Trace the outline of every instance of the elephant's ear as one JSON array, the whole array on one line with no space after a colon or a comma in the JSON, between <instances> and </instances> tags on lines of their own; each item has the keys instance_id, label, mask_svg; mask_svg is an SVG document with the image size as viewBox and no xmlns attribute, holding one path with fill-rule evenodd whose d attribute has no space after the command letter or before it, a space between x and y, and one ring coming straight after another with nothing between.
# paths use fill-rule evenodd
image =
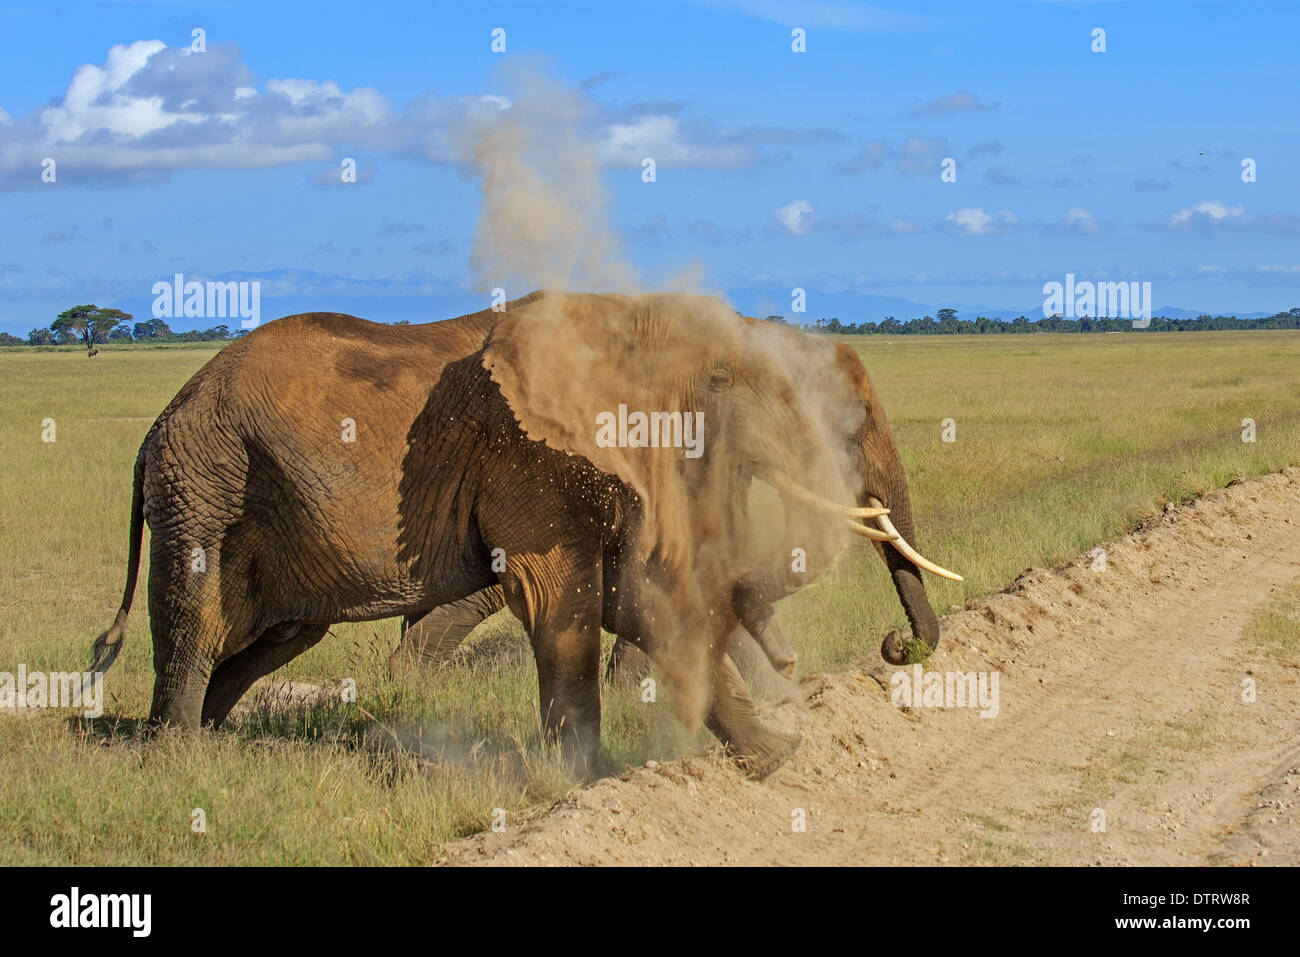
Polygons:
<instances>
[{"instance_id":1,"label":"elephant's ear","mask_svg":"<svg viewBox=\"0 0 1300 957\"><path fill-rule=\"evenodd\" d=\"M625 365L634 351L635 327L631 303L623 296L584 296L551 293L518 309L511 309L494 328L484 350L483 363L510 406L522 430L532 440L543 442L553 449L586 458L601 469L638 486L638 471L627 459L626 450L602 445L597 440L599 414L616 410L620 401L635 409L652 400L637 383L638 376Z\"/></svg>"},{"instance_id":2,"label":"elephant's ear","mask_svg":"<svg viewBox=\"0 0 1300 957\"><path fill-rule=\"evenodd\" d=\"M700 459L685 459L677 449L621 447L611 440L610 422L618 419L620 405L630 412L693 412L698 408L688 390L689 370L704 362L697 335L687 336L675 326L678 309L657 297L631 297L616 295L551 294L509 313L496 325L484 349L483 364L497 384L526 436L557 450L578 456L630 486L640 497L646 520L639 547L644 555L657 550L666 561L684 561L693 547L690 492L687 470L701 466Z\"/></svg>"}]
</instances>

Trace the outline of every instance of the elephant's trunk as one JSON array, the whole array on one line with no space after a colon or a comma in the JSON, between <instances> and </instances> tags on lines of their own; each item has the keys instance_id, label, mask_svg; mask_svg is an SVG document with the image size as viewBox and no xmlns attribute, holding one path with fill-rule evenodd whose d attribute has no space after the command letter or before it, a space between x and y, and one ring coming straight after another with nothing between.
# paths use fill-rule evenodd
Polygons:
<instances>
[{"instance_id":1,"label":"elephant's trunk","mask_svg":"<svg viewBox=\"0 0 1300 957\"><path fill-rule=\"evenodd\" d=\"M939 637L939 623L922 584L920 569L891 544L877 545L888 568L895 588L911 627L914 639L923 643L930 651L936 647ZM912 543L916 541L909 496L905 489L881 500L890 508L890 521L904 540ZM908 650L898 631L891 631L885 638L881 648L882 657L891 664L899 665L908 663ZM873 496L864 496L863 505L868 504L867 500Z\"/></svg>"}]
</instances>

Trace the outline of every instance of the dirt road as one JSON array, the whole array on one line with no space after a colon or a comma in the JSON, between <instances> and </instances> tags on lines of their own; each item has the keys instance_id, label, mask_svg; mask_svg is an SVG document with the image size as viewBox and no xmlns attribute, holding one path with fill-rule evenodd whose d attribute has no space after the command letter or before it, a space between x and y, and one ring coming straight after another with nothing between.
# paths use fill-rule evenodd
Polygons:
<instances>
[{"instance_id":1,"label":"dirt road","mask_svg":"<svg viewBox=\"0 0 1300 957\"><path fill-rule=\"evenodd\" d=\"M847 673L809 675L799 683L805 703L778 708L772 719L800 728L805 743L792 762L764 783L747 782L716 755L640 768L573 792L555 806L510 820L505 832L482 834L446 847L445 864L1300 864L1300 670L1295 659L1269 657L1249 636L1252 615L1300 582L1300 468L1232 484L1182 508L1169 507L1135 534L1105 547L1105 571L1090 553L1052 570L1029 570L1004 591L943 619L942 645L925 670L998 673L998 714L986 719L975 708L899 708L889 700L891 668L876 660ZM1254 702L1242 699L1253 682Z\"/></svg>"}]
</instances>

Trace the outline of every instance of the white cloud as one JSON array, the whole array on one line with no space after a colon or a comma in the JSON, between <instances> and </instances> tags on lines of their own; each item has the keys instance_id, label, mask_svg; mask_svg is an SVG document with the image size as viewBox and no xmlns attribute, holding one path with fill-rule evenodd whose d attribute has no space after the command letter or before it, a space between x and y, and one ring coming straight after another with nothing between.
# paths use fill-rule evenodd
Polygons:
<instances>
[{"instance_id":1,"label":"white cloud","mask_svg":"<svg viewBox=\"0 0 1300 957\"><path fill-rule=\"evenodd\" d=\"M966 111L986 111L995 110L1000 106L1000 102L996 102L990 105L982 102L978 96L964 89L960 89L953 93L925 103L910 112L916 115L944 115Z\"/></svg>"},{"instance_id":2,"label":"white cloud","mask_svg":"<svg viewBox=\"0 0 1300 957\"><path fill-rule=\"evenodd\" d=\"M1082 207L1075 206L1067 210L1060 224L1063 231L1086 235L1095 235L1104 231L1104 227L1096 219L1092 212Z\"/></svg>"},{"instance_id":3,"label":"white cloud","mask_svg":"<svg viewBox=\"0 0 1300 957\"><path fill-rule=\"evenodd\" d=\"M870 169L878 169L894 152L893 148L883 140L867 141L857 154L848 160L834 165L833 170L840 173L855 173Z\"/></svg>"},{"instance_id":4,"label":"white cloud","mask_svg":"<svg viewBox=\"0 0 1300 957\"><path fill-rule=\"evenodd\" d=\"M1229 206L1217 200L1207 200L1177 211L1168 218L1166 225L1172 229L1187 229L1199 224L1219 224L1243 217L1245 213L1244 206Z\"/></svg>"},{"instance_id":5,"label":"white cloud","mask_svg":"<svg viewBox=\"0 0 1300 957\"><path fill-rule=\"evenodd\" d=\"M58 160L61 182L126 183L162 179L173 170L202 168L251 169L301 163L334 164L354 150L454 164L462 159L453 141L466 122L487 119L512 107L509 99L495 93L443 98L429 92L398 108L380 91L366 86L348 90L333 81L294 77L269 78L259 83L234 44L213 44L202 54L146 40L111 47L103 64L78 67L60 99L14 123L0 110L0 188L37 188L31 172L46 155ZM583 133L599 144L599 161L606 166L637 169L647 156L668 167L734 169L754 164L771 148L819 142L840 137L835 131L758 127L722 128L705 119L680 119L667 108L624 115L596 114Z\"/></svg>"},{"instance_id":6,"label":"white cloud","mask_svg":"<svg viewBox=\"0 0 1300 957\"><path fill-rule=\"evenodd\" d=\"M921 224L913 220L897 217L884 221L876 217L874 208L868 213L852 213L817 219L814 226L819 233L826 233L841 242L849 242L888 235L909 235L921 231Z\"/></svg>"},{"instance_id":7,"label":"white cloud","mask_svg":"<svg viewBox=\"0 0 1300 957\"><path fill-rule=\"evenodd\" d=\"M1019 225L1019 218L1010 210L1003 210L991 214L980 208L963 208L948 214L945 218L945 223L949 224L949 230L960 235L971 236L995 235L1008 232Z\"/></svg>"},{"instance_id":8,"label":"white cloud","mask_svg":"<svg viewBox=\"0 0 1300 957\"><path fill-rule=\"evenodd\" d=\"M816 216L815 210L810 202L806 200L795 200L776 209L772 215L773 220L793 235L800 236L807 234L811 228Z\"/></svg>"},{"instance_id":9,"label":"white cloud","mask_svg":"<svg viewBox=\"0 0 1300 957\"><path fill-rule=\"evenodd\" d=\"M84 181L130 182L160 178L175 169L210 168L244 169L336 160L342 144L451 161L455 155L445 140L448 121L467 110L466 102L417 100L400 116L382 94L367 86L345 92L336 82L274 77L259 92L235 45L215 45L202 55L149 40L111 47L102 66L90 64L78 67L61 98L0 137L0 186L31 186L30 168L45 154L59 161L61 178L71 169Z\"/></svg>"},{"instance_id":10,"label":"white cloud","mask_svg":"<svg viewBox=\"0 0 1300 957\"><path fill-rule=\"evenodd\" d=\"M947 155L951 155L947 140L941 137L935 138L927 138L912 134L903 141L900 147L896 165L900 172L911 175L928 174L938 174L940 160Z\"/></svg>"},{"instance_id":11,"label":"white cloud","mask_svg":"<svg viewBox=\"0 0 1300 957\"><path fill-rule=\"evenodd\" d=\"M1168 216L1157 221L1144 223L1145 227L1177 232L1230 230L1266 233L1295 234L1300 232L1300 215L1291 212L1274 210L1256 213L1247 213L1243 205L1230 205L1218 200L1206 200L1178 210Z\"/></svg>"},{"instance_id":12,"label":"white cloud","mask_svg":"<svg viewBox=\"0 0 1300 957\"><path fill-rule=\"evenodd\" d=\"M46 108L40 117L50 143L69 143L94 130L136 138L167 127L182 120L193 122L202 118L197 114L169 113L163 108L163 99L158 96L132 96L124 90L129 80L146 67L151 57L166 47L161 41L150 40L110 48L104 67L84 65L77 69L59 105Z\"/></svg>"},{"instance_id":13,"label":"white cloud","mask_svg":"<svg viewBox=\"0 0 1300 957\"><path fill-rule=\"evenodd\" d=\"M866 141L860 151L848 160L836 164L831 168L838 173L856 173L880 168L887 160L892 159L897 170L906 175L938 175L940 162L943 158L954 155L947 139L943 137L926 138L912 133L896 146L882 139Z\"/></svg>"},{"instance_id":14,"label":"white cloud","mask_svg":"<svg viewBox=\"0 0 1300 957\"><path fill-rule=\"evenodd\" d=\"M753 150L741 145L707 145L691 142L683 132L681 121L676 117L664 115L645 115L628 122L610 124L601 145L601 164L619 168L639 168L645 158L653 158L657 165L679 168L736 168L747 165L754 160Z\"/></svg>"}]
</instances>

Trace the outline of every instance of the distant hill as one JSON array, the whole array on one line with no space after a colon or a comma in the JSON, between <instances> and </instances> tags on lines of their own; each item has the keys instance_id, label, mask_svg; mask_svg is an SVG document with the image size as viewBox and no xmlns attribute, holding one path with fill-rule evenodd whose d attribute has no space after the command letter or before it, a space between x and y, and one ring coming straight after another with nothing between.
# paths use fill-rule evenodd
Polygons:
<instances>
[{"instance_id":1,"label":"distant hill","mask_svg":"<svg viewBox=\"0 0 1300 957\"><path fill-rule=\"evenodd\" d=\"M727 297L734 307L747 315L783 315L787 321L802 324L811 324L818 318L837 318L843 323L879 322L887 316L893 316L900 322L925 316L934 317L940 308L954 308L961 320L972 320L978 317L1008 321L1023 316L1031 320L1043 317L1042 301L1017 309L986 305L982 306L948 302L926 304L900 298L851 291L825 292L808 289L806 302L807 308L805 314L792 314L789 289L746 287L732 290ZM1167 306L1152 311L1153 318L1188 319L1215 312ZM1241 318L1268 318L1272 312L1229 313Z\"/></svg>"}]
</instances>

